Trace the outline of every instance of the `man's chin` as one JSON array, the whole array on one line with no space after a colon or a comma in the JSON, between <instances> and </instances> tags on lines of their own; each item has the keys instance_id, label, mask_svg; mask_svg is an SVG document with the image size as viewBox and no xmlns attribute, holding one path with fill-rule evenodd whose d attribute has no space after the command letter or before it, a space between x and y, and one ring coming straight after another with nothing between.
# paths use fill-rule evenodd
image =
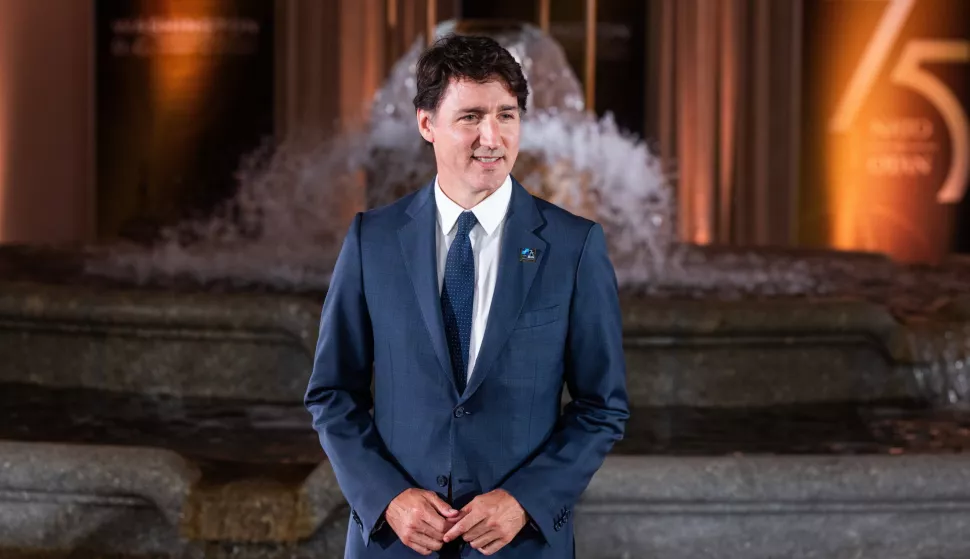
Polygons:
<instances>
[{"instance_id":1,"label":"man's chin","mask_svg":"<svg viewBox=\"0 0 970 559\"><path fill-rule=\"evenodd\" d=\"M497 170L481 174L473 184L475 184L476 190L492 192L498 189L504 182L509 173L507 170Z\"/></svg>"}]
</instances>

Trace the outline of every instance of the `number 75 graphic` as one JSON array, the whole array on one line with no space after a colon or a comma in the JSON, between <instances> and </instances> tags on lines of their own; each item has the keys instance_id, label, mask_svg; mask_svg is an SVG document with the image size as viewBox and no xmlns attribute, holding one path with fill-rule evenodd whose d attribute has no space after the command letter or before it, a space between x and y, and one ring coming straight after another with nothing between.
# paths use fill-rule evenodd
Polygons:
<instances>
[{"instance_id":1,"label":"number 75 graphic","mask_svg":"<svg viewBox=\"0 0 970 559\"><path fill-rule=\"evenodd\" d=\"M970 128L965 111L951 90L934 75L921 67L924 62L970 62L970 41L950 40L922 40L914 39L907 42L890 76L891 83L910 88L920 94L935 107L942 117L951 137L953 152L950 168L937 197L938 203L957 203L964 197L970 170ZM870 90L911 11L916 0L890 0L870 40L829 125L829 131L842 134L848 130Z\"/></svg>"}]
</instances>

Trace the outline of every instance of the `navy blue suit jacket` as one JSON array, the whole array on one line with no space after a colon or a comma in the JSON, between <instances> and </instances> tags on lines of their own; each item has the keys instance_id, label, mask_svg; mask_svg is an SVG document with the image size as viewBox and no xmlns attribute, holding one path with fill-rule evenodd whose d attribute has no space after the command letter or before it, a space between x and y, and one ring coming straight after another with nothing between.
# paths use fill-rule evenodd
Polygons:
<instances>
[{"instance_id":1,"label":"navy blue suit jacket","mask_svg":"<svg viewBox=\"0 0 970 559\"><path fill-rule=\"evenodd\" d=\"M390 501L408 487L433 490L458 510L478 495L501 487L517 499L532 520L497 556L535 559L572 557L574 548L571 510L616 441L621 439L629 415L617 285L601 226L534 197L515 181L503 233L497 282L482 346L464 394L457 393L441 316L436 261L436 208L432 184L390 205L356 215L344 241L323 307L315 360L304 402L352 512L345 552L349 558L398 558L420 556L402 543L381 518ZM572 399L565 409L560 405L564 383ZM471 546L462 546L461 556L480 556ZM524 249L532 249L535 259L520 256Z\"/></svg>"}]
</instances>

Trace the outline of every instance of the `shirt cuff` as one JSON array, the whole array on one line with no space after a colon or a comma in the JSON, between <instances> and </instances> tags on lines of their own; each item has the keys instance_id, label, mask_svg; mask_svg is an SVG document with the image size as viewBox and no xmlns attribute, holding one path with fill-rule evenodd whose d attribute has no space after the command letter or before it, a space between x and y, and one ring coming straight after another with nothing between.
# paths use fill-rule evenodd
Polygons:
<instances>
[{"instance_id":1,"label":"shirt cuff","mask_svg":"<svg viewBox=\"0 0 970 559\"><path fill-rule=\"evenodd\" d=\"M375 526L371 533L371 537L372 536L380 532L380 531L386 524L386 519L384 514L380 514L382 515L379 517Z\"/></svg>"}]
</instances>

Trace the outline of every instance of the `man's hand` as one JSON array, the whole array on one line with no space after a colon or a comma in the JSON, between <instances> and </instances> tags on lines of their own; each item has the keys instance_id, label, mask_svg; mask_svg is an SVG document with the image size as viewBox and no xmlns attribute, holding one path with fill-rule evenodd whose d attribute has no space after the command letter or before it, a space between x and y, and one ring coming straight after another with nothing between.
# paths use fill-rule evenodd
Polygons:
<instances>
[{"instance_id":1,"label":"man's hand","mask_svg":"<svg viewBox=\"0 0 970 559\"><path fill-rule=\"evenodd\" d=\"M498 489L476 497L460 511L459 521L444 535L444 542L452 541L460 536L475 549L486 555L490 555L498 551L510 542L527 523L527 514L514 497L503 489Z\"/></svg>"},{"instance_id":2,"label":"man's hand","mask_svg":"<svg viewBox=\"0 0 970 559\"><path fill-rule=\"evenodd\" d=\"M387 522L405 545L423 555L429 555L433 551L440 550L443 544L443 535L452 526L452 522L459 517L459 513L446 503L434 492L413 488L408 488L392 500L385 512L385 518Z\"/></svg>"}]
</instances>

